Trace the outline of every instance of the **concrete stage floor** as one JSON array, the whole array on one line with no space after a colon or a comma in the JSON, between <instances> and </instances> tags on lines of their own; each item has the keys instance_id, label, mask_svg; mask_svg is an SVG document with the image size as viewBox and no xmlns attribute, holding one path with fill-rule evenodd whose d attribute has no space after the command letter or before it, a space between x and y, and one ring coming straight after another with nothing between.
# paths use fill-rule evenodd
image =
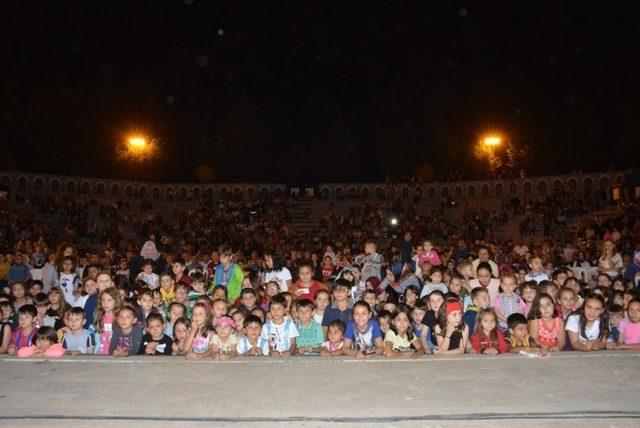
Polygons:
<instances>
[{"instance_id":1,"label":"concrete stage floor","mask_svg":"<svg viewBox=\"0 0 640 428\"><path fill-rule=\"evenodd\" d=\"M513 355L490 357L471 355L452 357L427 357L417 360L389 360L379 357L371 360L306 358L274 359L238 358L229 362L193 361L171 357L137 357L120 359L107 357L68 357L56 360L0 358L0 426L154 426L304 426L471 426L640 426L640 353L622 351L589 353L563 353L544 358L531 358Z\"/></svg>"}]
</instances>

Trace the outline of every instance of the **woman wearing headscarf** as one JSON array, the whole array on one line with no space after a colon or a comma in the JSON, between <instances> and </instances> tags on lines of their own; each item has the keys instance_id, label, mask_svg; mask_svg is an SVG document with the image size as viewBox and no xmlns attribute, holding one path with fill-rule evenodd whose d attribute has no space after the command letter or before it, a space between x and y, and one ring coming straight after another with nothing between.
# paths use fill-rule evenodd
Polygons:
<instances>
[{"instance_id":1,"label":"woman wearing headscarf","mask_svg":"<svg viewBox=\"0 0 640 428\"><path fill-rule=\"evenodd\" d=\"M157 249L156 244L150 240L145 242L139 254L135 256L130 265L130 280L133 284L137 275L142 271L142 267L146 259L151 259L154 263L153 272L159 275L165 271L167 267L163 256Z\"/></svg>"}]
</instances>

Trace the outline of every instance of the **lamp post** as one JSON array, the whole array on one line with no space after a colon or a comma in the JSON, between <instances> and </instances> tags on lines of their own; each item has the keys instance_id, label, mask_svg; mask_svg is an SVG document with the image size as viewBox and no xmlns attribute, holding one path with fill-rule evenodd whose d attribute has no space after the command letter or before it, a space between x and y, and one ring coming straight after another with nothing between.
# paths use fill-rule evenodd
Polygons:
<instances>
[{"instance_id":1,"label":"lamp post","mask_svg":"<svg viewBox=\"0 0 640 428\"><path fill-rule=\"evenodd\" d=\"M128 163L132 169L134 180L138 179L138 168L135 166L147 163L154 159L159 153L157 141L144 134L133 134L125 137L119 146L118 151L121 159Z\"/></svg>"}]
</instances>

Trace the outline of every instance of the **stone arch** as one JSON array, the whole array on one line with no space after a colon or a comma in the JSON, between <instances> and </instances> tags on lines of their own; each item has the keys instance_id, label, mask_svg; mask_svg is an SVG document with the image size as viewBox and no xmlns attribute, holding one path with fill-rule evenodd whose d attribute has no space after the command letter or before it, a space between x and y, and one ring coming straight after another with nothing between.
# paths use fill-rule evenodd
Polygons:
<instances>
[{"instance_id":1,"label":"stone arch","mask_svg":"<svg viewBox=\"0 0 640 428\"><path fill-rule=\"evenodd\" d=\"M66 191L69 193L75 193L77 186L76 182L72 180L68 180L66 183Z\"/></svg>"},{"instance_id":2,"label":"stone arch","mask_svg":"<svg viewBox=\"0 0 640 428\"><path fill-rule=\"evenodd\" d=\"M388 189L388 196L393 199L394 198L395 198L397 193L396 188L397 187L393 186Z\"/></svg>"},{"instance_id":3,"label":"stone arch","mask_svg":"<svg viewBox=\"0 0 640 428\"><path fill-rule=\"evenodd\" d=\"M469 185L467 188L467 196L470 197L475 197L476 193L476 189L475 185Z\"/></svg>"},{"instance_id":4,"label":"stone arch","mask_svg":"<svg viewBox=\"0 0 640 428\"><path fill-rule=\"evenodd\" d=\"M192 194L194 199L200 199L201 195L201 189L198 187L194 187L192 190Z\"/></svg>"},{"instance_id":5,"label":"stone arch","mask_svg":"<svg viewBox=\"0 0 640 428\"><path fill-rule=\"evenodd\" d=\"M428 192L428 198L431 200L435 199L436 195L436 191L435 187L429 187Z\"/></svg>"},{"instance_id":6,"label":"stone arch","mask_svg":"<svg viewBox=\"0 0 640 428\"><path fill-rule=\"evenodd\" d=\"M532 193L532 189L533 185L531 181L526 181L524 184L524 192L525 194L529 194Z\"/></svg>"},{"instance_id":7,"label":"stone arch","mask_svg":"<svg viewBox=\"0 0 640 428\"><path fill-rule=\"evenodd\" d=\"M255 197L256 190L255 187L251 186L250 186L248 187L247 188L247 195L250 200L253 200Z\"/></svg>"},{"instance_id":8,"label":"stone arch","mask_svg":"<svg viewBox=\"0 0 640 428\"><path fill-rule=\"evenodd\" d=\"M138 188L138 192L140 197L146 197L148 192L148 190L147 186L143 185Z\"/></svg>"},{"instance_id":9,"label":"stone arch","mask_svg":"<svg viewBox=\"0 0 640 428\"><path fill-rule=\"evenodd\" d=\"M608 176L604 175L600 177L600 186L602 189L606 189L610 187L610 180Z\"/></svg>"},{"instance_id":10,"label":"stone arch","mask_svg":"<svg viewBox=\"0 0 640 428\"><path fill-rule=\"evenodd\" d=\"M494 188L495 195L498 196L502 196L503 192L503 184L501 183L497 183Z\"/></svg>"},{"instance_id":11,"label":"stone arch","mask_svg":"<svg viewBox=\"0 0 640 428\"><path fill-rule=\"evenodd\" d=\"M547 192L547 182L543 180L542 180L538 182L538 191L539 193L544 194Z\"/></svg>"},{"instance_id":12,"label":"stone arch","mask_svg":"<svg viewBox=\"0 0 640 428\"><path fill-rule=\"evenodd\" d=\"M152 189L152 191L151 195L153 199L159 199L160 197L160 189L156 186L155 185Z\"/></svg>"},{"instance_id":13,"label":"stone arch","mask_svg":"<svg viewBox=\"0 0 640 428\"><path fill-rule=\"evenodd\" d=\"M28 180L27 182L27 177L23 176L19 176L18 179L18 190L21 191L25 191L27 190Z\"/></svg>"},{"instance_id":14,"label":"stone arch","mask_svg":"<svg viewBox=\"0 0 640 428\"><path fill-rule=\"evenodd\" d=\"M219 194L221 199L225 199L228 197L229 193L228 189L225 187L221 187L219 190Z\"/></svg>"},{"instance_id":15,"label":"stone arch","mask_svg":"<svg viewBox=\"0 0 640 428\"><path fill-rule=\"evenodd\" d=\"M11 181L11 179L9 175L8 175L5 174L0 177L0 181L2 184L9 185Z\"/></svg>"},{"instance_id":16,"label":"stone arch","mask_svg":"<svg viewBox=\"0 0 640 428\"><path fill-rule=\"evenodd\" d=\"M244 194L241 188L239 187L235 187L233 190L234 199L235 198L242 199L244 195Z\"/></svg>"},{"instance_id":17,"label":"stone arch","mask_svg":"<svg viewBox=\"0 0 640 428\"><path fill-rule=\"evenodd\" d=\"M134 190L133 185L129 184L128 183L125 187L125 195L128 197L133 197L134 193Z\"/></svg>"},{"instance_id":18,"label":"stone arch","mask_svg":"<svg viewBox=\"0 0 640 428\"><path fill-rule=\"evenodd\" d=\"M169 200L173 200L175 196L175 191L173 187L168 186L165 190L166 199Z\"/></svg>"},{"instance_id":19,"label":"stone arch","mask_svg":"<svg viewBox=\"0 0 640 428\"><path fill-rule=\"evenodd\" d=\"M44 190L44 181L42 177L36 177L34 180L34 190L40 192Z\"/></svg>"},{"instance_id":20,"label":"stone arch","mask_svg":"<svg viewBox=\"0 0 640 428\"><path fill-rule=\"evenodd\" d=\"M625 184L624 183L624 176L620 174L617 174L615 178L615 183L619 185Z\"/></svg>"},{"instance_id":21,"label":"stone arch","mask_svg":"<svg viewBox=\"0 0 640 428\"><path fill-rule=\"evenodd\" d=\"M209 186L205 189L205 195L207 199L209 199L213 198L214 192L213 188Z\"/></svg>"},{"instance_id":22,"label":"stone arch","mask_svg":"<svg viewBox=\"0 0 640 428\"><path fill-rule=\"evenodd\" d=\"M441 189L441 197L443 198L447 198L450 196L449 187L447 186L443 186Z\"/></svg>"},{"instance_id":23,"label":"stone arch","mask_svg":"<svg viewBox=\"0 0 640 428\"><path fill-rule=\"evenodd\" d=\"M488 197L490 189L488 184L483 184L481 189L482 195L482 197Z\"/></svg>"},{"instance_id":24,"label":"stone arch","mask_svg":"<svg viewBox=\"0 0 640 428\"><path fill-rule=\"evenodd\" d=\"M376 196L378 199L382 200L385 198L384 189L381 187L376 187L375 193L376 191Z\"/></svg>"},{"instance_id":25,"label":"stone arch","mask_svg":"<svg viewBox=\"0 0 640 428\"><path fill-rule=\"evenodd\" d=\"M89 181L83 181L81 188L81 193L86 194L90 194L91 192L91 185Z\"/></svg>"},{"instance_id":26,"label":"stone arch","mask_svg":"<svg viewBox=\"0 0 640 428\"><path fill-rule=\"evenodd\" d=\"M111 187L111 196L119 196L119 185L114 183Z\"/></svg>"},{"instance_id":27,"label":"stone arch","mask_svg":"<svg viewBox=\"0 0 640 428\"><path fill-rule=\"evenodd\" d=\"M578 184L577 180L574 178L570 178L568 181L568 186L571 191L574 192L577 190Z\"/></svg>"},{"instance_id":28,"label":"stone arch","mask_svg":"<svg viewBox=\"0 0 640 428\"><path fill-rule=\"evenodd\" d=\"M187 189L183 186L181 186L178 191L178 199L181 200L185 200L188 198L188 194Z\"/></svg>"},{"instance_id":29,"label":"stone arch","mask_svg":"<svg viewBox=\"0 0 640 428\"><path fill-rule=\"evenodd\" d=\"M455 188L454 194L456 198L461 198L462 196L462 187L459 185L458 184Z\"/></svg>"},{"instance_id":30,"label":"stone arch","mask_svg":"<svg viewBox=\"0 0 640 428\"><path fill-rule=\"evenodd\" d=\"M50 191L55 192L59 192L60 190L60 181L56 178L55 178L51 180L50 185Z\"/></svg>"},{"instance_id":31,"label":"stone arch","mask_svg":"<svg viewBox=\"0 0 640 428\"><path fill-rule=\"evenodd\" d=\"M509 186L509 191L510 195L516 195L518 192L517 188L517 184L515 182L511 182Z\"/></svg>"},{"instance_id":32,"label":"stone arch","mask_svg":"<svg viewBox=\"0 0 640 428\"><path fill-rule=\"evenodd\" d=\"M274 196L279 198L283 196L283 191L282 187L279 186L274 189Z\"/></svg>"},{"instance_id":33,"label":"stone arch","mask_svg":"<svg viewBox=\"0 0 640 428\"><path fill-rule=\"evenodd\" d=\"M103 182L97 182L95 186L94 193L98 195L104 195L105 191L105 183Z\"/></svg>"},{"instance_id":34,"label":"stone arch","mask_svg":"<svg viewBox=\"0 0 640 428\"><path fill-rule=\"evenodd\" d=\"M269 189L266 187L262 187L260 191L260 196L263 197L267 197L269 194Z\"/></svg>"},{"instance_id":35,"label":"stone arch","mask_svg":"<svg viewBox=\"0 0 640 428\"><path fill-rule=\"evenodd\" d=\"M362 195L364 199L369 199L371 195L371 189L368 187L366 186L362 188Z\"/></svg>"},{"instance_id":36,"label":"stone arch","mask_svg":"<svg viewBox=\"0 0 640 428\"><path fill-rule=\"evenodd\" d=\"M593 188L593 179L590 177L586 177L583 182L583 184L584 192L588 194L592 192Z\"/></svg>"},{"instance_id":37,"label":"stone arch","mask_svg":"<svg viewBox=\"0 0 640 428\"><path fill-rule=\"evenodd\" d=\"M407 187L403 187L402 190L402 198L404 199L408 199L409 197L409 189Z\"/></svg>"},{"instance_id":38,"label":"stone arch","mask_svg":"<svg viewBox=\"0 0 640 428\"><path fill-rule=\"evenodd\" d=\"M562 182L560 179L556 178L553 182L553 189L556 190L561 190L563 186L562 187Z\"/></svg>"}]
</instances>

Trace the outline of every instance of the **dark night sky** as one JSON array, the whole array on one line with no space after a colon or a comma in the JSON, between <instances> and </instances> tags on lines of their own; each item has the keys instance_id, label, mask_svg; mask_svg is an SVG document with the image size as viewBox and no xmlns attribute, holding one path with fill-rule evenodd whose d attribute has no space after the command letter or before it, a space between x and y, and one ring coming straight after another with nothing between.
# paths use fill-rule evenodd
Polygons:
<instances>
[{"instance_id":1,"label":"dark night sky","mask_svg":"<svg viewBox=\"0 0 640 428\"><path fill-rule=\"evenodd\" d=\"M592 2L491 2L429 1L257 2L197 0L111 1L7 2L3 8L0 80L0 167L32 171L114 177L132 176L132 168L116 158L114 147L131 128L143 128L162 141L161 158L152 165L140 166L135 174L144 179L194 181L196 165L211 165L219 181L348 181L379 180L389 173L410 173L431 168L438 176L459 169L467 179L483 173L482 165L470 155L470 147L484 129L504 130L514 143L530 147L527 169L532 174L631 167L639 152L640 129L639 2L625 1L588 6Z\"/></svg>"}]
</instances>

